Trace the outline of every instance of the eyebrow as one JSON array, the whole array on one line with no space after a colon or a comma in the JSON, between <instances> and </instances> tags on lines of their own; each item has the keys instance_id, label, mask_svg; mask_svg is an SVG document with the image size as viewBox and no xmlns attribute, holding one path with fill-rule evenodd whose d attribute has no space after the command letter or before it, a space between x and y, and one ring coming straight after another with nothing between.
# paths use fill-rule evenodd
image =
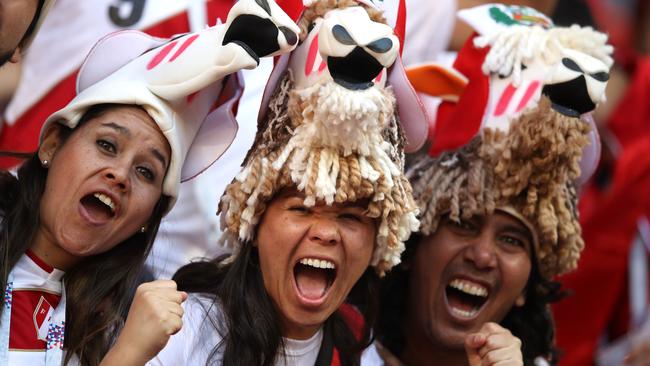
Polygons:
<instances>
[{"instance_id":1,"label":"eyebrow","mask_svg":"<svg viewBox=\"0 0 650 366\"><path fill-rule=\"evenodd\" d=\"M533 238L532 234L528 228L522 227L515 225L509 224L505 226L504 225L503 230L510 231L514 232L525 237L532 247L533 244L534 246Z\"/></svg>"},{"instance_id":2,"label":"eyebrow","mask_svg":"<svg viewBox=\"0 0 650 366\"><path fill-rule=\"evenodd\" d=\"M164 156L159 150L155 148L151 148L150 150L156 159L160 161L164 169L165 167L166 169L167 165L166 160Z\"/></svg>"},{"instance_id":3,"label":"eyebrow","mask_svg":"<svg viewBox=\"0 0 650 366\"><path fill-rule=\"evenodd\" d=\"M113 129L122 134L126 135L130 137L131 135L131 133L129 129L123 126L117 124L113 122L109 122L105 123L102 123L103 126L109 127Z\"/></svg>"},{"instance_id":4,"label":"eyebrow","mask_svg":"<svg viewBox=\"0 0 650 366\"><path fill-rule=\"evenodd\" d=\"M112 122L101 123L103 126L111 128L124 135L131 138L131 131L127 128L116 123ZM167 166L166 160L163 154L159 150L155 148L151 148L150 150L154 157L161 162L163 168L166 168Z\"/></svg>"}]
</instances>

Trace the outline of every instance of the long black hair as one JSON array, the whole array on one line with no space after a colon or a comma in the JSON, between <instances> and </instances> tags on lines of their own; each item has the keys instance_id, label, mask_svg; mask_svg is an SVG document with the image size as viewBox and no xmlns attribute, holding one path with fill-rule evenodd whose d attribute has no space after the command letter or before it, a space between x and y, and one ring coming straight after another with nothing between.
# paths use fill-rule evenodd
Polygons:
<instances>
[{"instance_id":1,"label":"long black hair","mask_svg":"<svg viewBox=\"0 0 650 366\"><path fill-rule=\"evenodd\" d=\"M537 267L536 260L533 253L531 260L532 268L527 284L525 305L521 307L513 307L503 319L500 324L521 340L524 365L533 366L535 358L541 356L545 358L552 364L557 363L557 350L554 340L554 324L549 307L549 303L559 300L564 295L560 288L560 284L556 282L542 278ZM400 357L406 346L405 329L407 309L407 301L409 289L409 271L402 266L397 266L387 276L381 286L379 319L377 325L377 339L392 353ZM413 234L406 244L406 249L402 257L403 262L407 263L417 253L417 248L423 237L421 234Z\"/></svg>"},{"instance_id":2,"label":"long black hair","mask_svg":"<svg viewBox=\"0 0 650 366\"><path fill-rule=\"evenodd\" d=\"M110 347L114 337L111 333L120 329L122 324L121 312L128 308L131 294L154 240L162 217L169 203L169 197L163 195L157 203L147 225L146 233L137 232L107 252L86 258L65 273L64 277L67 297L65 335L66 365L75 354L83 365L98 365ZM2 218L2 224L0 228L0 287L5 290L9 273L32 244L40 223L40 205L46 182L48 170L41 165L38 155L35 153L30 155L17 171L17 177L6 171L0 171L0 211ZM116 105L106 104L92 107L82 118L77 128L87 121L96 118ZM74 131L61 125L59 133L63 144ZM8 153L1 155L17 157L21 154ZM4 310L0 306L0 313Z\"/></svg>"},{"instance_id":3,"label":"long black hair","mask_svg":"<svg viewBox=\"0 0 650 366\"><path fill-rule=\"evenodd\" d=\"M226 260L225 256L209 261L191 263L179 269L172 279L177 282L179 290L205 294L213 298L213 306L218 306L225 316L220 318L209 308L204 309L212 325L222 338L221 343L215 345L206 364L214 363L217 354L222 353L222 365L227 366L249 365L272 366L284 347L281 329L280 315L264 286L257 249L251 243L243 243L241 250L233 261ZM326 321L323 327L325 336L329 338L338 352L342 366L359 366L361 352L372 343L372 327L378 311L377 298L378 278L373 269L369 268L351 290L349 300L361 313L365 318L364 328L359 339L338 311L332 314ZM322 345L319 359L325 351Z\"/></svg>"}]
</instances>

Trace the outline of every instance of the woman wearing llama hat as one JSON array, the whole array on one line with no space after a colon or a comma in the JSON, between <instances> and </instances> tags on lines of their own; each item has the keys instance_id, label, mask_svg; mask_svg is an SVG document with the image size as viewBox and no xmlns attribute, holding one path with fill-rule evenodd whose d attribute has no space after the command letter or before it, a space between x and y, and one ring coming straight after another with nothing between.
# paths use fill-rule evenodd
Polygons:
<instances>
[{"instance_id":1,"label":"woman wearing llama hat","mask_svg":"<svg viewBox=\"0 0 650 366\"><path fill-rule=\"evenodd\" d=\"M357 365L378 360L374 349L364 351L371 343L371 327L377 307L373 289L377 279L398 262L406 239L417 228L416 209L403 168L404 135L398 120L395 95L386 85L390 67L398 57L400 42L372 3L351 1L315 1L305 10L299 24L301 28L301 44L291 55L280 60L267 90L271 92L266 99L256 138L239 174L227 188L220 202L224 244L233 250L232 256L186 265L174 277L180 289L193 293L184 305L183 327L149 364L156 365L199 364L238 365ZM358 307L344 304L349 297Z\"/></svg>"},{"instance_id":2,"label":"woman wearing llama hat","mask_svg":"<svg viewBox=\"0 0 650 366\"><path fill-rule=\"evenodd\" d=\"M180 182L199 173L218 158L233 137L237 126L229 115L237 90L235 73L241 69L255 67L259 57L291 50L297 41L298 27L271 1L269 9L263 9L254 1L241 0L232 10L225 24L168 41L150 37L140 32L124 31L107 36L93 48L79 73L77 81L77 96L65 107L49 117L42 130L39 148L19 169L17 179L7 172L0 173L0 250L1 284L6 288L0 322L0 365L57 365L73 363L98 366L121 327L121 313L125 311L145 258L151 247L162 216L170 210L177 196ZM264 24L267 28L253 37L236 25L243 22ZM153 286L168 288L174 284L162 281ZM227 101L216 107L215 100Z\"/></svg>"},{"instance_id":3,"label":"woman wearing llama hat","mask_svg":"<svg viewBox=\"0 0 650 366\"><path fill-rule=\"evenodd\" d=\"M434 138L428 153L416 157L407 172L420 210L421 232L409 241L403 265L391 273L382 291L382 306L378 338L388 352L407 365L426 365L433 359L446 365L538 364L555 359L553 324L547 304L558 297L558 288L552 277L575 269L583 245L576 210L578 184L592 172L598 155L598 139L587 114L602 100L611 61L611 47L606 44L606 36L589 28L555 28L548 18L530 8L491 4L459 12L460 18L472 25L478 34L467 42L460 52L452 71L431 65L410 69L410 77L416 88L448 100L439 109L433 130Z\"/></svg>"}]
</instances>

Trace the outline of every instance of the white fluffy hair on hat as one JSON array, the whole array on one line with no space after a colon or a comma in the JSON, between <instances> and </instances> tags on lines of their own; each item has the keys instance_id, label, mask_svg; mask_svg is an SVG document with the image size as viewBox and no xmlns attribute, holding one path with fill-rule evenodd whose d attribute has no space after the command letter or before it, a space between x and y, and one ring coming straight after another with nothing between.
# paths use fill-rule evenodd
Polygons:
<instances>
[{"instance_id":1,"label":"white fluffy hair on hat","mask_svg":"<svg viewBox=\"0 0 650 366\"><path fill-rule=\"evenodd\" d=\"M240 0L232 8L225 23L168 40L152 37L141 32L128 30L110 34L98 42L90 52L80 70L77 81L77 95L67 106L50 116L41 130L56 122L74 128L87 110L94 105L110 103L142 106L156 123L170 144L172 152L170 164L163 183L163 194L171 197L170 209L177 196L180 183L199 174L217 160L233 140L237 130L233 110L241 93L237 72L242 69L251 69L258 65L259 57L272 56L291 51L297 45L299 28L273 0Z\"/></svg>"}]
</instances>

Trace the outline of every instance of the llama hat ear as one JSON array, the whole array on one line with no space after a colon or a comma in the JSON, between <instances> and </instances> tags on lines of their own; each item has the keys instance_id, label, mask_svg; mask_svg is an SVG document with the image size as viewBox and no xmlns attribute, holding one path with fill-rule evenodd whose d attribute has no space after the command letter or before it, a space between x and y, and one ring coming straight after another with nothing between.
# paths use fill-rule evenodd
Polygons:
<instances>
[{"instance_id":1,"label":"llama hat ear","mask_svg":"<svg viewBox=\"0 0 650 366\"><path fill-rule=\"evenodd\" d=\"M250 69L256 67L261 56L274 55L292 50L297 43L298 27L272 0L240 0L231 10L226 23L166 40L149 36L141 32L128 30L110 34L98 42L90 52L80 70L77 81L77 96L65 107L48 118L42 130L55 121L74 129L88 109L96 104L120 104L141 106L154 120L170 144L172 154L163 185L163 194L171 196L172 205L177 196L180 183L201 173L219 158L234 139L237 129L234 113L243 86L237 73L242 69ZM255 33L248 26L255 26Z\"/></svg>"}]
</instances>

